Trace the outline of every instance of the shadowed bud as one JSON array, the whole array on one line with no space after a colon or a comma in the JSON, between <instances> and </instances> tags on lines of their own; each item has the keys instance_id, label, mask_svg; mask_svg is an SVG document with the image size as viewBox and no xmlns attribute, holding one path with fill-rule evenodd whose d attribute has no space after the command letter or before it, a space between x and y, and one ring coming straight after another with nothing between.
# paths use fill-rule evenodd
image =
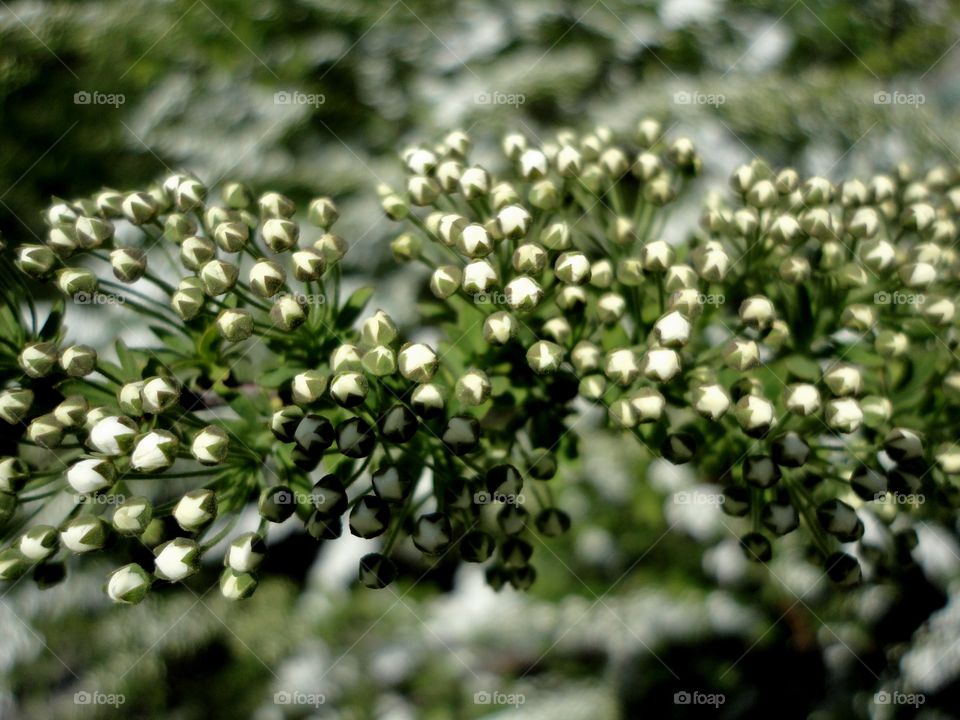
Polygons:
<instances>
[{"instance_id":1,"label":"shadowed bud","mask_svg":"<svg viewBox=\"0 0 960 720\"><path fill-rule=\"evenodd\" d=\"M224 309L218 314L216 322L217 328L220 334L226 341L236 343L248 339L254 332L254 323L252 315L246 310L234 308L235 309Z\"/></svg>"}]
</instances>

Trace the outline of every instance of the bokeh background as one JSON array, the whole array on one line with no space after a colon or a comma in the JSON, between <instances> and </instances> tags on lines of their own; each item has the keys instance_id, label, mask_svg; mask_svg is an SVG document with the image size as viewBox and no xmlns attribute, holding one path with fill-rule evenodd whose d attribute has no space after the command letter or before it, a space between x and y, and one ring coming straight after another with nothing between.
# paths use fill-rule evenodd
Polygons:
<instances>
[{"instance_id":1,"label":"bokeh background","mask_svg":"<svg viewBox=\"0 0 960 720\"><path fill-rule=\"evenodd\" d=\"M396 154L410 142L433 142L455 126L470 131L481 154L492 154L503 131L516 129L534 139L552 128L600 123L625 130L646 114L695 139L705 159L704 177L670 227L677 234L691 221L707 187L722 188L733 167L756 156L834 178L885 171L903 161L917 168L960 163L960 5L946 0L803 0L776 2L729 0L465 0L461 2L320 0L142 0L66 2L0 1L0 233L13 244L43 233L39 213L51 199L141 186L173 170L188 170L210 183L235 178L303 200L321 193L338 198L349 283L378 282L377 302L402 320L413 321L418 279L394 268L386 248L394 230L379 209L375 187L401 177ZM946 718L960 715L960 559L956 528L922 526L913 563L866 590L839 595L789 542L767 571L747 566L722 514L677 502L675 493L698 488L698 477L651 464L586 418L578 427L584 453L557 482L559 500L575 517L570 535L537 547L539 580L530 592L491 591L477 568L444 569L380 592L356 590L354 572L367 544L349 536L327 546L277 527L259 591L250 601L230 605L215 590L218 566L212 561L188 587L157 592L136 608L113 608L100 589L110 560L73 569L70 581L41 591L31 583L0 589L0 717L223 718L561 718L598 720L649 717ZM883 703L883 694L899 687L923 694L920 707ZM722 706L677 705L675 694L723 694ZM121 705L77 704L77 692L123 694Z\"/></svg>"}]
</instances>

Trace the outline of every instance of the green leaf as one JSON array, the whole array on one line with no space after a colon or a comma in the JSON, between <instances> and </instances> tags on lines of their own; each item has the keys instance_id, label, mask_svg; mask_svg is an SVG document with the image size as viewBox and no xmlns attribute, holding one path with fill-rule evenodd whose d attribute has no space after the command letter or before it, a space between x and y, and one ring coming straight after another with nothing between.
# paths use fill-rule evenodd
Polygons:
<instances>
[{"instance_id":1,"label":"green leaf","mask_svg":"<svg viewBox=\"0 0 960 720\"><path fill-rule=\"evenodd\" d=\"M362 287L355 291L348 299L338 313L335 324L335 328L340 329L346 329L352 326L353 324L360 315L374 294L375 289L372 287Z\"/></svg>"},{"instance_id":2,"label":"green leaf","mask_svg":"<svg viewBox=\"0 0 960 720\"><path fill-rule=\"evenodd\" d=\"M294 377L294 376L302 371L302 368L284 365L265 372L259 375L257 379L258 384L262 387L269 388L279 388Z\"/></svg>"},{"instance_id":3,"label":"green leaf","mask_svg":"<svg viewBox=\"0 0 960 720\"><path fill-rule=\"evenodd\" d=\"M39 339L46 341L50 341L56 339L59 335L62 328L62 324L64 313L64 302L63 298L59 298L54 304L46 320L39 333Z\"/></svg>"},{"instance_id":4,"label":"green leaf","mask_svg":"<svg viewBox=\"0 0 960 720\"><path fill-rule=\"evenodd\" d=\"M134 354L121 338L115 342L115 347L122 371L120 377L126 381L132 381L140 378L140 368L138 363Z\"/></svg>"},{"instance_id":5,"label":"green leaf","mask_svg":"<svg viewBox=\"0 0 960 720\"><path fill-rule=\"evenodd\" d=\"M784 364L786 369L790 374L798 379L808 382L815 383L819 381L821 373L819 365L813 360L807 357L799 355L793 355L785 359Z\"/></svg>"},{"instance_id":6,"label":"green leaf","mask_svg":"<svg viewBox=\"0 0 960 720\"><path fill-rule=\"evenodd\" d=\"M149 325L150 329L164 344L168 348L173 351L189 357L195 354L194 348L191 342L184 337L173 332L166 328L156 325Z\"/></svg>"},{"instance_id":7,"label":"green leaf","mask_svg":"<svg viewBox=\"0 0 960 720\"><path fill-rule=\"evenodd\" d=\"M113 394L99 387L79 379L70 379L59 384L58 389L64 396L79 395L91 402L97 405L109 404L111 405L115 403L116 399Z\"/></svg>"}]
</instances>

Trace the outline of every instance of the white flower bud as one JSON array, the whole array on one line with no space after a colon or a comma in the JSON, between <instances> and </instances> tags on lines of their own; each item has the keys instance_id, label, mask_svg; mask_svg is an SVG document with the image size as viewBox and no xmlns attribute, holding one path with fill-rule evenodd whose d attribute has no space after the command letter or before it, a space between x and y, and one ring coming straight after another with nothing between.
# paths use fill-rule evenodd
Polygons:
<instances>
[{"instance_id":1,"label":"white flower bud","mask_svg":"<svg viewBox=\"0 0 960 720\"><path fill-rule=\"evenodd\" d=\"M155 551L155 574L158 578L172 582L177 582L183 580L196 572L199 562L199 549L196 542L186 538L178 537L159 546Z\"/></svg>"},{"instance_id":2,"label":"white flower bud","mask_svg":"<svg viewBox=\"0 0 960 720\"><path fill-rule=\"evenodd\" d=\"M551 250L563 250L570 247L571 242L569 225L564 222L554 222L545 228L541 234L540 240L540 244L544 247Z\"/></svg>"},{"instance_id":3,"label":"white flower bud","mask_svg":"<svg viewBox=\"0 0 960 720\"><path fill-rule=\"evenodd\" d=\"M222 337L229 342L236 343L247 339L253 334L254 328L253 316L248 311L237 308L223 310L218 314L216 322L218 330Z\"/></svg>"},{"instance_id":4,"label":"white flower bud","mask_svg":"<svg viewBox=\"0 0 960 720\"><path fill-rule=\"evenodd\" d=\"M404 162L411 173L418 175L425 175L430 173L435 167L437 163L437 157L434 153L427 149L421 148L408 148L402 154Z\"/></svg>"},{"instance_id":5,"label":"white flower bud","mask_svg":"<svg viewBox=\"0 0 960 720\"><path fill-rule=\"evenodd\" d=\"M597 371L600 367L602 353L599 347L588 341L579 341L571 353L571 361L576 372L581 375Z\"/></svg>"},{"instance_id":6,"label":"white flower bud","mask_svg":"<svg viewBox=\"0 0 960 720\"><path fill-rule=\"evenodd\" d=\"M825 407L826 424L831 428L843 433L851 433L856 431L861 425L863 421L863 413L857 401L851 398L840 398L828 402Z\"/></svg>"},{"instance_id":7,"label":"white flower bud","mask_svg":"<svg viewBox=\"0 0 960 720\"><path fill-rule=\"evenodd\" d=\"M225 557L225 565L238 573L248 573L256 571L262 562L266 554L266 547L263 539L260 535L250 532L238 536L231 542Z\"/></svg>"},{"instance_id":8,"label":"white flower bud","mask_svg":"<svg viewBox=\"0 0 960 720\"><path fill-rule=\"evenodd\" d=\"M500 311L491 314L485 319L483 329L483 335L486 342L493 345L503 345L516 335L518 328L517 321L508 312Z\"/></svg>"},{"instance_id":9,"label":"white flower bud","mask_svg":"<svg viewBox=\"0 0 960 720\"><path fill-rule=\"evenodd\" d=\"M369 384L366 377L362 373L354 372L344 372L334 376L330 383L329 392L334 401L343 407L355 407L363 402L369 391Z\"/></svg>"},{"instance_id":10,"label":"white flower bud","mask_svg":"<svg viewBox=\"0 0 960 720\"><path fill-rule=\"evenodd\" d=\"M86 553L101 549L105 545L107 537L107 526L99 517L86 516L75 518L68 522L60 532L60 540L63 546L75 553Z\"/></svg>"},{"instance_id":11,"label":"white flower bud","mask_svg":"<svg viewBox=\"0 0 960 720\"><path fill-rule=\"evenodd\" d=\"M487 194L490 187L490 177L486 170L480 167L471 167L465 169L461 175L459 184L462 193L467 200L472 200Z\"/></svg>"},{"instance_id":12,"label":"white flower bud","mask_svg":"<svg viewBox=\"0 0 960 720\"><path fill-rule=\"evenodd\" d=\"M864 420L864 424L872 428L877 428L888 422L892 416L893 408L891 401L887 398L878 396L866 396L860 400L860 405Z\"/></svg>"},{"instance_id":13,"label":"white flower bud","mask_svg":"<svg viewBox=\"0 0 960 720\"><path fill-rule=\"evenodd\" d=\"M61 352L59 359L60 365L66 374L72 377L83 377L91 373L96 369L97 359L97 353L93 348L85 345L72 345Z\"/></svg>"},{"instance_id":14,"label":"white flower bud","mask_svg":"<svg viewBox=\"0 0 960 720\"><path fill-rule=\"evenodd\" d=\"M681 370L681 362L679 354L674 350L667 348L651 348L644 353L641 365L642 374L648 379L661 383L667 383L677 376Z\"/></svg>"},{"instance_id":15,"label":"white flower bud","mask_svg":"<svg viewBox=\"0 0 960 720\"><path fill-rule=\"evenodd\" d=\"M789 256L782 261L778 270L780 278L785 282L796 285L806 282L811 277L812 271L811 265L807 259L801 256L793 255L795 256Z\"/></svg>"},{"instance_id":16,"label":"white flower bud","mask_svg":"<svg viewBox=\"0 0 960 720\"><path fill-rule=\"evenodd\" d=\"M122 202L122 211L127 220L136 225L141 225L155 218L159 211L159 207L156 201L149 194L142 192L135 192L127 195Z\"/></svg>"},{"instance_id":17,"label":"white flower bud","mask_svg":"<svg viewBox=\"0 0 960 720\"><path fill-rule=\"evenodd\" d=\"M419 383L428 383L433 377L437 370L439 363L436 353L430 347L421 343L407 343L401 350L398 357L398 364L401 375L408 380Z\"/></svg>"},{"instance_id":18,"label":"white flower bud","mask_svg":"<svg viewBox=\"0 0 960 720\"><path fill-rule=\"evenodd\" d=\"M201 430L195 435L191 445L191 451L195 459L203 465L216 465L222 463L226 459L229 448L229 441L227 433L222 427L210 425Z\"/></svg>"},{"instance_id":19,"label":"white flower bud","mask_svg":"<svg viewBox=\"0 0 960 720\"><path fill-rule=\"evenodd\" d=\"M606 379L601 375L590 375L581 379L578 388L578 394L588 400L597 401L605 394L607 387Z\"/></svg>"},{"instance_id":20,"label":"white flower bud","mask_svg":"<svg viewBox=\"0 0 960 720\"><path fill-rule=\"evenodd\" d=\"M589 281L590 277L591 265L589 260L583 252L575 251L569 251L561 254L557 259L554 267L557 278L564 283L575 285L579 285Z\"/></svg>"},{"instance_id":21,"label":"white flower bud","mask_svg":"<svg viewBox=\"0 0 960 720\"><path fill-rule=\"evenodd\" d=\"M363 368L368 373L377 377L383 377L391 375L396 372L397 366L395 352L388 346L382 345L378 345L373 347L365 353L362 359Z\"/></svg>"},{"instance_id":22,"label":"white flower bud","mask_svg":"<svg viewBox=\"0 0 960 720\"><path fill-rule=\"evenodd\" d=\"M547 158L541 150L533 149L528 149L521 154L519 159L521 175L527 180L536 180L545 176L548 170L548 163Z\"/></svg>"},{"instance_id":23,"label":"white flower bud","mask_svg":"<svg viewBox=\"0 0 960 720\"><path fill-rule=\"evenodd\" d=\"M477 406L483 404L489 398L491 391L491 384L489 378L483 371L473 369L468 371L458 379L455 385L455 394L459 402L467 406Z\"/></svg>"},{"instance_id":24,"label":"white flower bud","mask_svg":"<svg viewBox=\"0 0 960 720\"><path fill-rule=\"evenodd\" d=\"M177 290L171 297L171 306L178 316L185 321L193 319L202 307L205 301L205 295L202 284L197 278L185 278L180 284Z\"/></svg>"},{"instance_id":25,"label":"white flower bud","mask_svg":"<svg viewBox=\"0 0 960 720\"><path fill-rule=\"evenodd\" d=\"M150 414L160 414L174 407L179 402L180 394L180 388L178 383L170 378L156 376L146 380L142 385L141 398L143 411Z\"/></svg>"},{"instance_id":26,"label":"white flower bud","mask_svg":"<svg viewBox=\"0 0 960 720\"><path fill-rule=\"evenodd\" d=\"M278 263L266 260L259 260L252 265L249 274L249 285L255 294L264 298L271 298L284 288L286 281L286 274L284 270Z\"/></svg>"},{"instance_id":27,"label":"white flower bud","mask_svg":"<svg viewBox=\"0 0 960 720\"><path fill-rule=\"evenodd\" d=\"M30 561L37 562L44 560L56 552L59 546L59 537L55 528L47 525L37 525L32 527L18 539L17 548L24 557Z\"/></svg>"},{"instance_id":28,"label":"white flower bud","mask_svg":"<svg viewBox=\"0 0 960 720\"><path fill-rule=\"evenodd\" d=\"M462 228L457 236L456 241L457 248L466 256L472 258L479 258L487 256L493 251L494 244L489 234L483 225L475 224L469 224Z\"/></svg>"},{"instance_id":29,"label":"white flower bud","mask_svg":"<svg viewBox=\"0 0 960 720\"><path fill-rule=\"evenodd\" d=\"M618 322L624 315L626 311L626 301L623 296L617 293L606 293L598 299L596 309L598 319L605 325L612 325Z\"/></svg>"},{"instance_id":30,"label":"white flower bud","mask_svg":"<svg viewBox=\"0 0 960 720\"><path fill-rule=\"evenodd\" d=\"M666 403L665 399L661 393L652 388L640 388L629 396L629 402L636 412L637 416L637 422L642 423L655 422L660 419L664 411Z\"/></svg>"},{"instance_id":31,"label":"white flower bud","mask_svg":"<svg viewBox=\"0 0 960 720\"><path fill-rule=\"evenodd\" d=\"M824 382L833 394L838 397L861 394L862 386L862 376L858 368L844 363L838 363L825 372L823 376Z\"/></svg>"},{"instance_id":32,"label":"white flower bud","mask_svg":"<svg viewBox=\"0 0 960 720\"><path fill-rule=\"evenodd\" d=\"M505 288L506 299L511 309L521 311L530 311L537 307L543 298L543 290L536 280L527 276L519 276L508 283Z\"/></svg>"},{"instance_id":33,"label":"white flower bud","mask_svg":"<svg viewBox=\"0 0 960 720\"><path fill-rule=\"evenodd\" d=\"M754 395L746 395L737 402L735 410L736 419L745 432L749 434L762 434L771 428L776 422L773 404L764 398Z\"/></svg>"},{"instance_id":34,"label":"white flower bud","mask_svg":"<svg viewBox=\"0 0 960 720\"><path fill-rule=\"evenodd\" d=\"M270 311L270 318L273 323L284 330L290 331L302 325L307 320L306 305L306 299L302 296L285 294L277 297Z\"/></svg>"},{"instance_id":35,"label":"white flower bud","mask_svg":"<svg viewBox=\"0 0 960 720\"><path fill-rule=\"evenodd\" d=\"M739 316L742 322L749 327L758 330L762 330L768 327L775 318L775 310L772 302L767 297L760 295L747 298L743 301L739 309Z\"/></svg>"},{"instance_id":36,"label":"white flower bud","mask_svg":"<svg viewBox=\"0 0 960 720\"><path fill-rule=\"evenodd\" d=\"M500 282L499 276L496 270L490 262L486 260L477 260L466 265L463 271L463 275L462 286L465 292L471 295L486 294Z\"/></svg>"},{"instance_id":37,"label":"white flower bud","mask_svg":"<svg viewBox=\"0 0 960 720\"><path fill-rule=\"evenodd\" d=\"M695 388L693 392L693 407L700 414L713 421L719 420L730 407L731 399L723 387L718 384L705 384Z\"/></svg>"},{"instance_id":38,"label":"white flower bud","mask_svg":"<svg viewBox=\"0 0 960 720\"><path fill-rule=\"evenodd\" d=\"M820 396L819 392L813 384L800 383L788 386L784 391L784 405L789 412L804 417L814 414L820 409Z\"/></svg>"},{"instance_id":39,"label":"white flower bud","mask_svg":"<svg viewBox=\"0 0 960 720\"><path fill-rule=\"evenodd\" d=\"M512 264L514 268L518 273L526 275L536 275L543 271L546 265L548 259L548 255L544 248L538 244L534 243L525 243L518 246L514 252L512 258Z\"/></svg>"},{"instance_id":40,"label":"white flower bud","mask_svg":"<svg viewBox=\"0 0 960 720\"><path fill-rule=\"evenodd\" d=\"M68 484L78 493L83 494L96 492L111 486L116 481L116 470L112 462L106 459L88 458L76 462L67 470L66 477Z\"/></svg>"},{"instance_id":41,"label":"white flower bud","mask_svg":"<svg viewBox=\"0 0 960 720\"><path fill-rule=\"evenodd\" d=\"M370 347L381 345L389 345L394 342L398 335L398 329L390 316L381 310L377 310L373 316L364 321L361 327L361 344Z\"/></svg>"},{"instance_id":42,"label":"white flower bud","mask_svg":"<svg viewBox=\"0 0 960 720\"><path fill-rule=\"evenodd\" d=\"M153 509L149 500L145 497L135 496L128 499L115 510L112 522L114 529L119 533L126 535L140 535L146 530L153 517Z\"/></svg>"},{"instance_id":43,"label":"white flower bud","mask_svg":"<svg viewBox=\"0 0 960 720\"><path fill-rule=\"evenodd\" d=\"M106 585L106 591L108 595L114 602L126 604L136 604L142 601L146 595L151 585L151 577L139 564L131 563L111 572Z\"/></svg>"},{"instance_id":44,"label":"white flower bud","mask_svg":"<svg viewBox=\"0 0 960 720\"><path fill-rule=\"evenodd\" d=\"M210 489L197 489L187 493L178 501L172 512L174 518L182 529L189 532L196 532L214 519L217 514L217 503L216 494Z\"/></svg>"},{"instance_id":45,"label":"white flower bud","mask_svg":"<svg viewBox=\"0 0 960 720\"><path fill-rule=\"evenodd\" d=\"M758 366L760 362L759 348L755 341L739 338L733 338L725 347L722 354L725 362L729 368L743 372Z\"/></svg>"},{"instance_id":46,"label":"white flower bud","mask_svg":"<svg viewBox=\"0 0 960 720\"><path fill-rule=\"evenodd\" d=\"M545 374L552 373L558 370L563 360L564 353L563 348L553 342L545 341L539 341L531 345L527 352L526 356L528 364L534 371L540 374Z\"/></svg>"},{"instance_id":47,"label":"white flower bud","mask_svg":"<svg viewBox=\"0 0 960 720\"><path fill-rule=\"evenodd\" d=\"M705 280L712 282L722 282L730 268L731 263L729 257L725 251L721 249L714 249L708 251L697 257L696 268L699 275Z\"/></svg>"},{"instance_id":48,"label":"white flower bud","mask_svg":"<svg viewBox=\"0 0 960 720\"><path fill-rule=\"evenodd\" d=\"M672 246L665 241L661 240L655 240L644 245L641 249L641 261L643 269L648 272L664 272L674 263L675 257L675 252Z\"/></svg>"},{"instance_id":49,"label":"white flower bud","mask_svg":"<svg viewBox=\"0 0 960 720\"><path fill-rule=\"evenodd\" d=\"M497 222L503 236L509 239L519 239L525 237L529 230L532 218L529 212L522 205L510 205L501 209L497 216Z\"/></svg>"},{"instance_id":50,"label":"white flower bud","mask_svg":"<svg viewBox=\"0 0 960 720\"><path fill-rule=\"evenodd\" d=\"M952 322L955 315L956 309L954 302L948 298L931 298L920 306L920 312L926 320L936 326L944 326L948 325Z\"/></svg>"},{"instance_id":51,"label":"white flower bud","mask_svg":"<svg viewBox=\"0 0 960 720\"><path fill-rule=\"evenodd\" d=\"M346 242L338 235L329 232L323 234L319 239L314 242L313 248L322 254L327 267L334 265L344 257L349 248Z\"/></svg>"},{"instance_id":52,"label":"white flower bud","mask_svg":"<svg viewBox=\"0 0 960 720\"><path fill-rule=\"evenodd\" d=\"M575 148L569 145L564 145L559 150L556 157L556 167L561 176L569 178L577 176L581 172L583 165L583 159L581 153Z\"/></svg>"},{"instance_id":53,"label":"white flower bud","mask_svg":"<svg viewBox=\"0 0 960 720\"><path fill-rule=\"evenodd\" d=\"M137 430L136 423L124 416L109 416L100 420L93 425L89 433L88 444L96 451L108 456L117 456L126 454L132 446Z\"/></svg>"},{"instance_id":54,"label":"white flower bud","mask_svg":"<svg viewBox=\"0 0 960 720\"><path fill-rule=\"evenodd\" d=\"M98 288L98 279L92 272L84 268L65 268L58 271L56 275L56 283L58 288L66 295L71 296L75 296L82 293L91 294Z\"/></svg>"},{"instance_id":55,"label":"white flower bud","mask_svg":"<svg viewBox=\"0 0 960 720\"><path fill-rule=\"evenodd\" d=\"M425 383L417 386L413 391L411 395L411 405L417 414L425 417L434 415L443 410L445 403L444 391L437 385L430 383Z\"/></svg>"},{"instance_id":56,"label":"white flower bud","mask_svg":"<svg viewBox=\"0 0 960 720\"><path fill-rule=\"evenodd\" d=\"M147 270L147 257L145 252L137 248L118 248L110 252L111 265L114 276L119 280L126 283L132 283L140 279Z\"/></svg>"},{"instance_id":57,"label":"white flower bud","mask_svg":"<svg viewBox=\"0 0 960 720\"><path fill-rule=\"evenodd\" d=\"M63 434L63 428L52 413L48 413L37 417L32 420L27 429L26 437L29 442L44 448L54 448L59 446L62 440Z\"/></svg>"},{"instance_id":58,"label":"white flower bud","mask_svg":"<svg viewBox=\"0 0 960 720\"><path fill-rule=\"evenodd\" d=\"M179 447L179 442L173 434L164 430L153 430L141 438L136 444L131 457L131 468L143 472L153 472L166 469L171 466L176 458Z\"/></svg>"},{"instance_id":59,"label":"white flower bud","mask_svg":"<svg viewBox=\"0 0 960 720\"><path fill-rule=\"evenodd\" d=\"M258 199L258 204L260 211L265 217L276 218L287 218L292 216L295 211L295 205L291 199L279 193L273 192L267 192Z\"/></svg>"},{"instance_id":60,"label":"white flower bud","mask_svg":"<svg viewBox=\"0 0 960 720\"><path fill-rule=\"evenodd\" d=\"M41 245L24 244L17 248L17 266L26 274L34 278L43 278L54 266L57 259L53 251L48 247Z\"/></svg>"},{"instance_id":61,"label":"white flower bud","mask_svg":"<svg viewBox=\"0 0 960 720\"><path fill-rule=\"evenodd\" d=\"M219 260L212 260L200 267L199 278L203 284L204 292L209 296L218 296L226 293L234 286L239 274L238 266L228 262Z\"/></svg>"},{"instance_id":62,"label":"white flower bud","mask_svg":"<svg viewBox=\"0 0 960 720\"><path fill-rule=\"evenodd\" d=\"M690 321L680 312L674 310L662 316L654 325L654 334L659 344L669 348L677 348L685 346L689 341L692 328Z\"/></svg>"},{"instance_id":63,"label":"white flower bud","mask_svg":"<svg viewBox=\"0 0 960 720\"><path fill-rule=\"evenodd\" d=\"M33 378L43 377L49 374L56 365L58 358L58 348L54 342L35 342L25 345L18 357L18 364L27 375Z\"/></svg>"}]
</instances>

